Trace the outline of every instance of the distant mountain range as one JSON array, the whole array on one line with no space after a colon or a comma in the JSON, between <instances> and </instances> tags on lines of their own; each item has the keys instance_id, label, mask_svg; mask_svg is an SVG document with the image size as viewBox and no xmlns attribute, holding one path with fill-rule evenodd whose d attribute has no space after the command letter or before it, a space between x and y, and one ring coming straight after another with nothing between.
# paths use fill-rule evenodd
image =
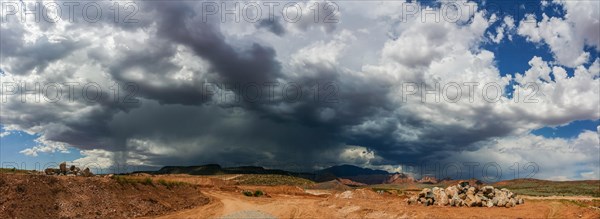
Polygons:
<instances>
[{"instance_id":1,"label":"distant mountain range","mask_svg":"<svg viewBox=\"0 0 600 219\"><path fill-rule=\"evenodd\" d=\"M290 175L292 172L274 169L266 169L262 167L256 166L248 166L232 167L228 167L224 168L217 164L206 164L208 165L192 166L166 166L157 171L153 172L156 174L179 174L202 175L207 175L230 174L269 174Z\"/></svg>"},{"instance_id":2,"label":"distant mountain range","mask_svg":"<svg viewBox=\"0 0 600 219\"><path fill-rule=\"evenodd\" d=\"M217 164L209 164L197 166L166 166L157 171L142 171L146 173L157 174L179 174L202 175L235 174L273 174L294 176L309 179L318 182L323 182L335 180L350 186L354 186L364 184L389 184L412 183L417 181L415 179L403 173L392 173L382 170L376 170L350 165L344 165L334 166L310 173L303 173L274 169L267 169L257 166L223 167ZM434 181L434 178L428 178L427 181Z\"/></svg>"},{"instance_id":3,"label":"distant mountain range","mask_svg":"<svg viewBox=\"0 0 600 219\"><path fill-rule=\"evenodd\" d=\"M346 179L356 182L367 184L383 184L392 174L386 171L380 170L375 170L367 168L363 168L351 165L342 165L338 166L334 166L321 170L315 172L315 177L314 181L320 182L334 180L339 178Z\"/></svg>"}]
</instances>

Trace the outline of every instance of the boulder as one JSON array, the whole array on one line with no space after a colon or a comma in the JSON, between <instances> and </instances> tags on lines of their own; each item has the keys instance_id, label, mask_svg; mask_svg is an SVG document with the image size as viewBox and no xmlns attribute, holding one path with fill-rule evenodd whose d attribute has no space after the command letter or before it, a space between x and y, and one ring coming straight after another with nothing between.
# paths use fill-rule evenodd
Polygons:
<instances>
[{"instance_id":1,"label":"boulder","mask_svg":"<svg viewBox=\"0 0 600 219\"><path fill-rule=\"evenodd\" d=\"M420 199L421 203L422 204L425 206L428 206L433 204L433 199L427 198L422 198Z\"/></svg>"},{"instance_id":2,"label":"boulder","mask_svg":"<svg viewBox=\"0 0 600 219\"><path fill-rule=\"evenodd\" d=\"M482 197L484 196L480 195L475 195L475 203L476 201L475 205L479 207L482 206L482 200L483 202Z\"/></svg>"},{"instance_id":3,"label":"boulder","mask_svg":"<svg viewBox=\"0 0 600 219\"><path fill-rule=\"evenodd\" d=\"M44 170L45 174L48 175L55 175L59 173L59 170L57 169L52 168L48 168Z\"/></svg>"},{"instance_id":4,"label":"boulder","mask_svg":"<svg viewBox=\"0 0 600 219\"><path fill-rule=\"evenodd\" d=\"M478 205L477 201L477 197L475 195L467 194L467 196L465 200L467 206L470 207L474 207ZM481 203L480 199L479 202L480 203Z\"/></svg>"},{"instance_id":5,"label":"boulder","mask_svg":"<svg viewBox=\"0 0 600 219\"><path fill-rule=\"evenodd\" d=\"M499 198L498 196L498 201L496 205L497 206L501 207L505 206L508 201L505 196L500 196Z\"/></svg>"},{"instance_id":6,"label":"boulder","mask_svg":"<svg viewBox=\"0 0 600 219\"><path fill-rule=\"evenodd\" d=\"M494 205L492 201L490 200L488 200L482 203L484 205L482 206L489 207L493 207Z\"/></svg>"},{"instance_id":7,"label":"boulder","mask_svg":"<svg viewBox=\"0 0 600 219\"><path fill-rule=\"evenodd\" d=\"M432 190L434 202L439 205L444 206L448 204L448 197L446 193L445 194L445 190L437 187L434 187Z\"/></svg>"},{"instance_id":8,"label":"boulder","mask_svg":"<svg viewBox=\"0 0 600 219\"><path fill-rule=\"evenodd\" d=\"M408 204L422 204L426 206L433 205L445 206L447 205L451 206L486 207L491 207L496 206L509 208L524 203L523 199L519 197L514 193L507 189L497 189L491 186L471 186L467 184L457 184L459 185L450 186L444 189L444 188L435 187L430 189L426 188L421 191L416 195L406 200Z\"/></svg>"},{"instance_id":9,"label":"boulder","mask_svg":"<svg viewBox=\"0 0 600 219\"><path fill-rule=\"evenodd\" d=\"M59 164L59 168L60 172L61 173L66 175L67 173L67 166L66 162L61 162L63 163Z\"/></svg>"},{"instance_id":10,"label":"boulder","mask_svg":"<svg viewBox=\"0 0 600 219\"><path fill-rule=\"evenodd\" d=\"M420 193L419 191L418 197L424 197L429 193L431 192L431 189L427 188L424 188Z\"/></svg>"},{"instance_id":11,"label":"boulder","mask_svg":"<svg viewBox=\"0 0 600 219\"><path fill-rule=\"evenodd\" d=\"M467 195L471 194L469 195L475 195L477 193L477 189L474 187L469 187L466 193Z\"/></svg>"},{"instance_id":12,"label":"boulder","mask_svg":"<svg viewBox=\"0 0 600 219\"><path fill-rule=\"evenodd\" d=\"M490 199L485 196L479 196L479 198L483 201L481 202L485 201L492 200Z\"/></svg>"},{"instance_id":13,"label":"boulder","mask_svg":"<svg viewBox=\"0 0 600 219\"><path fill-rule=\"evenodd\" d=\"M490 194L494 192L494 187L490 186L485 186L481 188L481 192L485 195L488 196L486 195Z\"/></svg>"},{"instance_id":14,"label":"boulder","mask_svg":"<svg viewBox=\"0 0 600 219\"><path fill-rule=\"evenodd\" d=\"M449 198L451 198L458 195L458 190L457 186L450 186L445 189L445 193L447 194Z\"/></svg>"},{"instance_id":15,"label":"boulder","mask_svg":"<svg viewBox=\"0 0 600 219\"><path fill-rule=\"evenodd\" d=\"M416 197L413 196L413 197L408 198L407 200L407 204L411 205L413 204L417 204L417 200L418 201Z\"/></svg>"},{"instance_id":16,"label":"boulder","mask_svg":"<svg viewBox=\"0 0 600 219\"><path fill-rule=\"evenodd\" d=\"M441 192L440 190L440 200L436 199L437 204L441 206L445 206L449 204L449 199L446 193L442 190Z\"/></svg>"},{"instance_id":17,"label":"boulder","mask_svg":"<svg viewBox=\"0 0 600 219\"><path fill-rule=\"evenodd\" d=\"M90 169L86 167L83 171L82 176L89 177L93 176L93 174L90 170Z\"/></svg>"},{"instance_id":18,"label":"boulder","mask_svg":"<svg viewBox=\"0 0 600 219\"><path fill-rule=\"evenodd\" d=\"M452 199L451 199L453 203L452 202L452 206L460 206L462 203L462 199L459 199L461 198L457 195L455 195L455 197L454 195Z\"/></svg>"},{"instance_id":19,"label":"boulder","mask_svg":"<svg viewBox=\"0 0 600 219\"><path fill-rule=\"evenodd\" d=\"M514 207L516 205L516 201L515 200L511 198L512 199L508 199L508 200L504 206L507 208Z\"/></svg>"}]
</instances>

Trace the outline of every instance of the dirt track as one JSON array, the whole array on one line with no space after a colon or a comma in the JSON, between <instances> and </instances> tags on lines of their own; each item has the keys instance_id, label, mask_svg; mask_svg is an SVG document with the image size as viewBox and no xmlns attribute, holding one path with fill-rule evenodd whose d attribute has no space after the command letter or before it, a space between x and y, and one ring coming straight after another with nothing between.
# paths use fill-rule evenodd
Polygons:
<instances>
[{"instance_id":1,"label":"dirt track","mask_svg":"<svg viewBox=\"0 0 600 219\"><path fill-rule=\"evenodd\" d=\"M229 191L208 191L204 192L211 199L210 204L196 208L177 212L159 218L271 218L399 218L537 218L600 218L600 210L588 207L581 207L573 203L559 200L527 200L526 204L511 208L501 208L497 207L489 208L446 207L434 206L410 206L404 203L402 198L397 197L351 198L343 198L339 196L322 197L308 195L304 196L274 195L269 198L246 197L238 193Z\"/></svg>"}]
</instances>

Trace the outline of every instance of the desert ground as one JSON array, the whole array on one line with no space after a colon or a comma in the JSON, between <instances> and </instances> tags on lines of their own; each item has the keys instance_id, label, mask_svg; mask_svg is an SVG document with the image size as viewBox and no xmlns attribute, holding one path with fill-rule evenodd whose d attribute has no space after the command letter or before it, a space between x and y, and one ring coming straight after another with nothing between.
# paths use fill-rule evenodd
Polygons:
<instances>
[{"instance_id":1,"label":"desert ground","mask_svg":"<svg viewBox=\"0 0 600 219\"><path fill-rule=\"evenodd\" d=\"M130 218L134 217L149 218L600 218L600 198L596 195L549 195L535 196L519 194L525 199L525 203L511 208L499 207L458 207L411 205L407 204L406 199L424 187L430 187L434 185L390 185L349 187L337 181L317 183L294 177L272 175L234 174L203 176L180 174L168 174L160 175L138 174L119 176L100 176L90 177L50 176L38 174L5 174L0 174L0 218ZM507 181L499 184L514 188L532 185L530 181ZM574 182L572 188L581 183L598 187L598 180L597 181ZM259 190L259 195L253 196Z\"/></svg>"},{"instance_id":2,"label":"desert ground","mask_svg":"<svg viewBox=\"0 0 600 219\"><path fill-rule=\"evenodd\" d=\"M210 198L209 204L165 215L158 218L600 218L600 198L584 196L537 197L533 196L523 196L526 200L526 204L511 208L495 207L490 208L482 207L459 207L408 205L405 200L409 195L416 192L405 190L378 192L372 188L355 188L344 191L336 186L328 185L327 188L307 189L300 185L296 186L281 185L271 186L235 185L235 179L241 176L226 176L214 177L190 176L160 176L175 180L194 181L203 187L202 194ZM267 197L249 197L242 195L242 191L257 191L265 191Z\"/></svg>"}]
</instances>

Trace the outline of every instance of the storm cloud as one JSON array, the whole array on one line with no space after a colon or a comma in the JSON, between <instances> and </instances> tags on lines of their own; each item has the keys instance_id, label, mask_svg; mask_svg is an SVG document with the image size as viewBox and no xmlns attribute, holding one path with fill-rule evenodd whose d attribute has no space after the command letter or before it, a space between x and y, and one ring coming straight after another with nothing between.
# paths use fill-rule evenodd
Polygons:
<instances>
[{"instance_id":1,"label":"storm cloud","mask_svg":"<svg viewBox=\"0 0 600 219\"><path fill-rule=\"evenodd\" d=\"M7 101L2 103L0 119L5 130L17 130L40 135L41 146L22 152L29 155L50 151L44 148L78 148L83 156L75 162L99 164L102 168L119 164L151 166L219 163L225 165L256 165L293 170L310 170L335 164L347 163L379 169L396 170L399 165L433 162L494 162L509 165L515 162L537 162L542 168L555 166L551 162L561 161L570 167L553 175L571 178L600 178L597 157L600 150L596 136L600 130L583 132L575 139L557 139L531 135L531 131L539 128L563 126L577 120L600 120L599 84L600 60L586 56L586 47L598 52L597 38L598 28L586 26L586 17L572 15L590 2L564 3L567 19L542 18L537 24L522 22L505 34L526 37L531 43L548 43L557 62L534 56L529 62L530 69L510 75L499 71L494 52L484 49L484 45L509 39L492 36L494 22L504 22L495 15L473 2L460 2L464 10L458 22L421 21L421 11L407 20L401 16L402 2L391 2L387 5L352 2L337 3L338 9L328 7L325 15L336 9L333 23L314 22L309 9L298 23L287 22L281 17L256 23L222 22L220 15L205 17L201 1L136 1L136 23L114 22L107 17L91 25L86 22L24 22L15 18L2 25L2 82L34 84L77 82L81 85L93 82L102 89L101 98L90 101L77 93L75 100L38 103L2 89ZM453 83L461 84L477 82L474 92L460 90L461 99L455 102L430 94L424 102L420 92ZM573 44L551 41L553 32L545 30L547 22L569 22ZM511 90L497 101L486 101L484 85L492 83ZM535 159L533 151L545 151L549 157L577 156L583 166L565 159ZM531 94L530 82L539 85L534 104L513 99ZM407 83L421 90L407 96ZM554 149L569 145L578 145L564 153ZM344 22L346 17L370 22ZM596 4L589 7L597 16L599 8ZM578 33L590 28L596 28L587 35ZM115 82L121 91L117 96L114 92ZM305 7L314 2L302 2L300 6ZM548 179L552 174L541 174Z\"/></svg>"}]
</instances>

